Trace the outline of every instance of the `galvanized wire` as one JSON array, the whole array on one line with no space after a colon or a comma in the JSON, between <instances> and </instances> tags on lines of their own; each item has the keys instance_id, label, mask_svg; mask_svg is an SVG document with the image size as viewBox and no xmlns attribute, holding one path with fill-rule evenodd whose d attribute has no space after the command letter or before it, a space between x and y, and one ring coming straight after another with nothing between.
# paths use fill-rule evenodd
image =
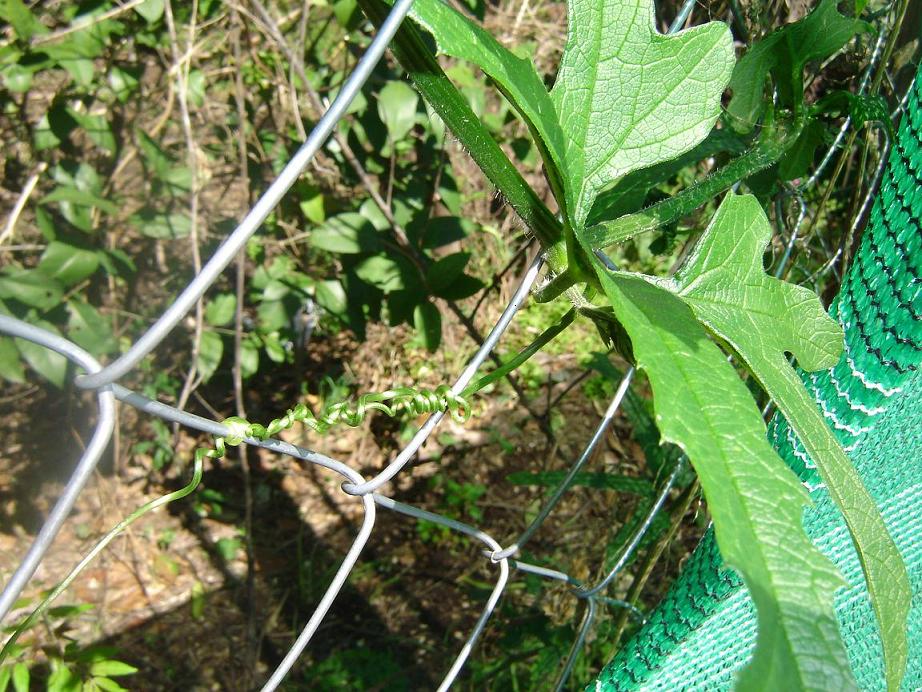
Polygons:
<instances>
[{"instance_id":1,"label":"galvanized wire","mask_svg":"<svg viewBox=\"0 0 922 692\"><path fill-rule=\"evenodd\" d=\"M232 438L240 432L235 427L183 411L130 390L116 383L159 345L218 277L284 196L317 153L371 73L413 1L399 0L344 86L302 146L255 205L176 300L125 353L105 368L68 339L13 318L0 315L0 333L32 342L59 353L84 371L74 379L79 388L96 390L98 414L93 434L54 508L0 596L0 622L6 617L58 534L83 487L107 447L116 424L114 403L116 399L146 414L222 438ZM633 368L625 374L593 434L534 519L505 547L482 529L396 501L377 492L404 470L444 416L443 412L433 413L396 457L379 473L368 480L343 462L281 440L250 437L235 440L328 469L344 478L342 490L362 503L364 513L361 527L310 618L262 689L273 690L280 685L312 639L355 565L375 526L377 507L437 524L484 544L485 565L499 565L494 586L474 627L446 673L439 690L448 689L457 678L503 594L512 569L569 585L573 597L586 602L584 615L555 686L563 689L581 652L601 604L626 609L642 621L644 615L633 605L605 595L605 591L631 558L665 504L686 462L680 459L659 488L655 500L604 577L589 587L562 571L524 562L514 557L546 521L607 432L632 382ZM847 118L818 168L801 186L789 188L777 198L776 223L785 248L774 275L781 276L793 255L807 210L803 192L814 185L839 148L852 122ZM459 396L495 347L529 294L543 265L540 255L528 267L507 307L449 391ZM881 31L859 89L864 93L885 41L887 31ZM784 227L783 201L793 197L798 205L798 216L790 231ZM687 21L695 0L686 0L669 31L675 31ZM600 253L599 258L614 270L611 260Z\"/></svg>"}]
</instances>

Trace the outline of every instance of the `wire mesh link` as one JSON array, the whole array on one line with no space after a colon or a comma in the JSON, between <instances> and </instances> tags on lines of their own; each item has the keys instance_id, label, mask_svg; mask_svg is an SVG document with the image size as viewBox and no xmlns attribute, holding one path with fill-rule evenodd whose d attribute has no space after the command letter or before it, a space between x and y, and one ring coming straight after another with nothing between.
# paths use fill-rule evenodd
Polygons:
<instances>
[{"instance_id":1,"label":"wire mesh link","mask_svg":"<svg viewBox=\"0 0 922 692\"><path fill-rule=\"evenodd\" d=\"M78 497L111 439L116 423L114 398L111 388L103 388L97 394L98 410L97 421L92 437L80 458L65 488L19 566L0 594L0 623L7 614L34 573L59 532ZM100 372L101 365L88 353L71 342L53 333L7 316L0 315L0 332L27 340L59 353L76 365L91 373Z\"/></svg>"},{"instance_id":2,"label":"wire mesh link","mask_svg":"<svg viewBox=\"0 0 922 692\"><path fill-rule=\"evenodd\" d=\"M549 518L606 434L635 377L633 367L624 376L590 439L533 519L506 548L480 528L397 501L377 491L404 470L444 417L443 411L431 414L404 448L381 472L368 480L351 467L326 455L277 439L245 438L239 441L330 470L343 478L342 490L363 504L363 520L351 545L307 623L262 689L274 690L282 683L317 631L359 559L375 527L378 508L438 524L484 544L485 564L499 566L494 585L472 630L442 680L439 690L448 689L459 675L501 598L513 570L566 584L574 598L586 602L585 611L555 686L561 690L568 680L601 605L623 608L642 621L645 615L633 605L605 595L605 591L630 560L670 495L685 466L684 458L674 465L657 491L656 498L619 553L614 564L597 583L588 587L564 572L513 558ZM0 596L0 618L2 622L40 564L109 443L116 425L115 404L116 399L143 413L218 437L232 436L236 431L227 425L156 401L116 383L153 351L215 281L285 195L323 145L371 73L412 4L412 0L399 0L342 88L309 137L254 206L185 289L146 332L121 356L104 368L80 347L60 336L0 314L0 333L27 340L61 354L85 372L74 379L79 388L97 390L97 418L93 434L56 504ZM847 117L817 169L801 186L791 186L776 199L775 223L785 247L774 274L781 277L792 259L808 209L802 193L816 183L839 149L853 122ZM513 296L488 335L449 390L459 396L497 344L533 288L543 264L540 255L527 268ZM858 93L865 93L889 32L880 30ZM688 22L695 0L686 0L669 31L675 32ZM798 203L798 216L790 229L785 228L784 205L789 198ZM882 154L875 179L861 208L862 217L886 159ZM601 260L614 269L611 259L600 253Z\"/></svg>"}]
</instances>

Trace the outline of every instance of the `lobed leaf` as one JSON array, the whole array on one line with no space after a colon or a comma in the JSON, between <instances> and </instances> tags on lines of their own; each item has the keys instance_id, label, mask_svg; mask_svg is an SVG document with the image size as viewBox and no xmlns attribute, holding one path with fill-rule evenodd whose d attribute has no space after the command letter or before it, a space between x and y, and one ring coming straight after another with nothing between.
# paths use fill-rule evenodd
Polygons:
<instances>
[{"instance_id":1,"label":"lobed leaf","mask_svg":"<svg viewBox=\"0 0 922 692\"><path fill-rule=\"evenodd\" d=\"M760 260L772 234L770 224L757 200L751 196L727 196L687 262L676 275L674 288L700 321L733 348L785 416L814 462L834 501L841 510L856 548L881 631L888 688L898 687L907 659L906 620L910 606L911 592L905 565L884 523L877 506L786 357L786 352L791 352L806 371L830 367L838 361L844 337L840 326L825 313L817 297L808 289L788 284L765 274Z\"/></svg>"},{"instance_id":2,"label":"lobed leaf","mask_svg":"<svg viewBox=\"0 0 922 692\"><path fill-rule=\"evenodd\" d=\"M727 564L741 573L756 605L758 624L757 644L753 659L741 673L740 689L855 689L833 606L833 592L844 583L834 566L810 541L802 527L802 509L810 499L800 482L769 445L759 410L733 368L680 298L634 274L612 273L595 260L596 272L618 318L630 336L638 367L647 373L653 392L656 418L664 440L681 446L696 469L712 516L717 543Z\"/></svg>"},{"instance_id":3,"label":"lobed leaf","mask_svg":"<svg viewBox=\"0 0 922 692\"><path fill-rule=\"evenodd\" d=\"M654 0L570 0L568 7L568 39L551 96L561 123L565 123L566 197L572 227L581 228L600 190L631 172L673 158L695 146L709 133L720 112L720 97L731 76L734 60L731 34L727 25L713 22L668 36L656 32Z\"/></svg>"}]
</instances>

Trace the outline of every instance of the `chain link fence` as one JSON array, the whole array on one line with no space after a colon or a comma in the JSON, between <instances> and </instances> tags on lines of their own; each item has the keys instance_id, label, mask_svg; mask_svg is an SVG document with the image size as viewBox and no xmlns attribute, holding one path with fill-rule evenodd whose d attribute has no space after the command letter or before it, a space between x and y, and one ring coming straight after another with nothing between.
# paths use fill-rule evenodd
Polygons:
<instances>
[{"instance_id":1,"label":"chain link fence","mask_svg":"<svg viewBox=\"0 0 922 692\"><path fill-rule=\"evenodd\" d=\"M633 381L634 369L628 369L588 442L527 526L514 539L501 541L483 529L394 500L380 491L393 479L404 472L443 419L445 411L433 412L394 459L374 477L366 478L349 466L322 454L274 438L243 437L239 426L201 417L160 402L119 385L117 381L137 367L141 360L159 346L230 264L302 174L326 142L375 67L410 8L413 0L399 0L321 120L271 185L183 291L151 327L111 364L104 366L71 341L11 317L0 315L0 333L32 342L62 355L83 372L74 379L78 388L97 393L97 424L65 487L27 553L0 595L0 621L8 615L55 539L112 438L116 425L116 400L145 414L221 438L261 448L330 470L342 478L341 491L361 503L364 515L360 528L310 618L262 689L276 690L311 641L357 563L375 527L379 509L433 522L483 545L483 558L494 568L495 583L472 630L445 673L439 689L448 689L458 676L494 612L514 570L568 585L572 597L585 602L582 619L555 686L558 690L565 686L600 607L624 608L642 622L644 615L629 603L607 596L605 592L631 559L669 497L686 465L681 458L661 480L651 504L606 575L595 584L583 584L566 573L522 561L516 557L555 509L604 438ZM799 185L789 187L775 199L775 220L782 250L773 270L778 277L786 274L802 240L801 233L808 211L803 192L815 185L841 148L852 123L846 118L828 152L811 176ZM540 277L543 262L539 255L531 262L499 319L448 391L456 398L472 381L482 364L492 353ZM887 128L880 126L882 145L874 178L851 229L860 227L886 160ZM888 35L887 15L881 15L872 54L859 88L864 92ZM843 246L828 249L828 260L816 271L797 280L812 285L828 272L836 272ZM74 570L64 586L118 534L121 524L95 547ZM695 3L688 0L669 29L674 32L684 25ZM174 493L144 507L142 514L181 496ZM791 221L787 222L791 202L797 205Z\"/></svg>"}]
</instances>

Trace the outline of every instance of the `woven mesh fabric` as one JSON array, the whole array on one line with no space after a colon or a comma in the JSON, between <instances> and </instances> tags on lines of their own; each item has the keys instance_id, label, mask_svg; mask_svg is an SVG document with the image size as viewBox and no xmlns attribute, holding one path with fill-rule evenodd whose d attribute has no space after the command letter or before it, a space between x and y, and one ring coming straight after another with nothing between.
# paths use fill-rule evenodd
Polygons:
<instances>
[{"instance_id":1,"label":"woven mesh fabric","mask_svg":"<svg viewBox=\"0 0 922 692\"><path fill-rule=\"evenodd\" d=\"M922 68L915 81L862 242L830 313L845 327L845 352L837 365L826 372L800 374L875 499L909 571L913 595L909 623L910 658L901 689L922 691L922 371L922 91ZM755 610L741 579L733 572L719 568L722 562L712 534L708 533L687 563L680 578L646 624L618 654L589 688L598 690L677 689L730 689L735 673L749 660L756 640ZM814 504L805 510L804 526L815 543L837 565L850 586L837 592L834 604L855 677L861 690L885 690L879 632L856 555L844 523L815 470L815 466L782 417L776 416L769 425L769 437L781 456L793 467L810 491Z\"/></svg>"}]
</instances>

